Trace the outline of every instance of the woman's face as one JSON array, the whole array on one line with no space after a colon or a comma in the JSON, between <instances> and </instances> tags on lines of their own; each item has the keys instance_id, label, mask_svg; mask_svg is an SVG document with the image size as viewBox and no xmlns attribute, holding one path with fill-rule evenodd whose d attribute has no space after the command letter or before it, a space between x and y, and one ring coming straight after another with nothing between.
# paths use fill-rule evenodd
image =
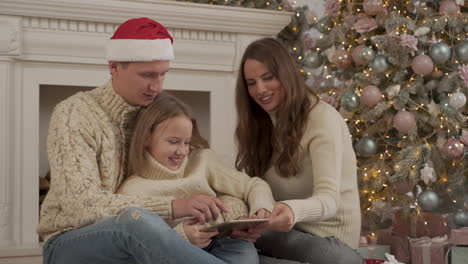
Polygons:
<instances>
[{"instance_id":1,"label":"woman's face","mask_svg":"<svg viewBox=\"0 0 468 264\"><path fill-rule=\"evenodd\" d=\"M171 170L177 170L189 153L189 146L192 134L192 129L193 129L191 120L186 117L181 115L169 119L159 124L150 135L146 143L148 150L153 157L155 159L165 167Z\"/></svg>"},{"instance_id":2,"label":"woman's face","mask_svg":"<svg viewBox=\"0 0 468 264\"><path fill-rule=\"evenodd\" d=\"M247 59L244 64L244 72L245 80L248 90L249 94L257 104L261 106L267 112L276 110L283 101L285 96L285 92L283 87L281 83L268 69L265 64L253 59Z\"/></svg>"}]
</instances>

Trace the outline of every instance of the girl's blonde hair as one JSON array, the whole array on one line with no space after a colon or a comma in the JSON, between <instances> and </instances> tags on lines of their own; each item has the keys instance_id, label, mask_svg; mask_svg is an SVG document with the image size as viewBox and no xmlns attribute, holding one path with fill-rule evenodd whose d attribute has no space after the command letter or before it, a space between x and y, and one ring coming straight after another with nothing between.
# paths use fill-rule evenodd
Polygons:
<instances>
[{"instance_id":1,"label":"girl's blonde hair","mask_svg":"<svg viewBox=\"0 0 468 264\"><path fill-rule=\"evenodd\" d=\"M191 120L193 125L192 136L190 144L190 150L210 147L209 146L208 142L200 135L196 121L189 106L168 92L165 91L159 94L158 94L153 103L141 110L138 115L129 150L129 156L128 169L129 175L136 174L138 173L140 168L143 168L144 164L145 142L158 125L167 120L179 116L184 116Z\"/></svg>"},{"instance_id":2,"label":"girl's blonde hair","mask_svg":"<svg viewBox=\"0 0 468 264\"><path fill-rule=\"evenodd\" d=\"M277 171L282 177L289 177L295 175L299 172L299 163L298 156L300 148L300 141L303 135L307 122L308 114L318 101L318 96L308 89L295 61L284 45L272 38L263 38L252 43L247 47L241 60L236 85L236 107L238 119L235 135L238 147L238 153L236 159L236 168L244 171L249 175L262 177L270 166L273 163ZM275 112L277 120L275 127L272 123L269 114L260 107L249 95L244 73L244 66L247 59L252 59L263 63L274 77L278 79L285 92L284 99ZM279 155L276 160L272 160L273 151L277 151Z\"/></svg>"}]
</instances>

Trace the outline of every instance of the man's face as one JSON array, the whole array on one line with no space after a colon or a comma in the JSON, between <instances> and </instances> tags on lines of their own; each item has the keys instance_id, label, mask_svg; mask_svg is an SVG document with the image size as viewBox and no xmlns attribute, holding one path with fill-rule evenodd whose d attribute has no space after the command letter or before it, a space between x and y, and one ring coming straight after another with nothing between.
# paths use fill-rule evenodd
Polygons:
<instances>
[{"instance_id":1,"label":"man's face","mask_svg":"<svg viewBox=\"0 0 468 264\"><path fill-rule=\"evenodd\" d=\"M163 84L166 74L169 70L169 61L134 62L126 63L114 62L110 61L109 64L109 68L111 72L113 81L113 86L117 94L118 94L128 103L133 106L146 106L152 103L155 98L163 89Z\"/></svg>"}]
</instances>

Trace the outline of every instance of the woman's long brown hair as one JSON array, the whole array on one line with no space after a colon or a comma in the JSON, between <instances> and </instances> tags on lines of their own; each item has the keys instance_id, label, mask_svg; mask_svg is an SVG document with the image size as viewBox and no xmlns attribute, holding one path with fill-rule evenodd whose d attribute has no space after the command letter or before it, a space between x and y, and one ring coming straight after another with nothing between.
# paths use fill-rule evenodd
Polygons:
<instances>
[{"instance_id":1,"label":"woman's long brown hair","mask_svg":"<svg viewBox=\"0 0 468 264\"><path fill-rule=\"evenodd\" d=\"M157 96L153 103L140 111L138 115L129 150L128 167L129 175L137 174L144 165L145 142L150 135L156 128L161 123L171 118L179 116L184 116L191 120L193 125L192 136L190 144L190 150L210 147L209 146L207 141L200 135L196 121L193 117L190 107L174 96L165 91L157 95Z\"/></svg>"},{"instance_id":2,"label":"woman's long brown hair","mask_svg":"<svg viewBox=\"0 0 468 264\"><path fill-rule=\"evenodd\" d=\"M280 42L272 38L264 38L251 43L246 49L241 61L236 84L236 105L238 120L235 135L238 147L238 153L236 159L236 169L245 171L249 175L263 177L268 168L273 164L279 174L283 177L295 176L299 171L298 156L300 148L300 142L306 126L308 115L311 109L318 101L318 97L308 89L294 59ZM244 64L247 59L256 60L264 64L272 75L279 80L285 92L284 100L276 110L276 126L273 126L270 116L249 95L244 73ZM280 153L276 160L272 160L273 151ZM314 96L316 102L311 102L309 94Z\"/></svg>"}]
</instances>

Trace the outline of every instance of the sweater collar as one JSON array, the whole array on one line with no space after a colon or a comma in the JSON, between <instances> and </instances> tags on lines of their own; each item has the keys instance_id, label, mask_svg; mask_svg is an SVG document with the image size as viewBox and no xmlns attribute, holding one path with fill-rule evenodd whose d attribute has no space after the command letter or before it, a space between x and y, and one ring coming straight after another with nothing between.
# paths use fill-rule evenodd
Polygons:
<instances>
[{"instance_id":1,"label":"sweater collar","mask_svg":"<svg viewBox=\"0 0 468 264\"><path fill-rule=\"evenodd\" d=\"M155 159L153 157L148 151L145 151L144 158L145 156L145 164L141 171L141 177L148 179L163 180L170 180L183 178L186 164L188 158L186 157L180 166L177 170L171 170L167 168Z\"/></svg>"},{"instance_id":2,"label":"sweater collar","mask_svg":"<svg viewBox=\"0 0 468 264\"><path fill-rule=\"evenodd\" d=\"M116 93L114 89L112 84L112 80L109 80L105 85L98 88L94 90L95 97L98 102L109 116L114 124L120 125L128 123L136 117L138 110L142 107L138 106L132 106L125 101L121 96Z\"/></svg>"}]
</instances>

